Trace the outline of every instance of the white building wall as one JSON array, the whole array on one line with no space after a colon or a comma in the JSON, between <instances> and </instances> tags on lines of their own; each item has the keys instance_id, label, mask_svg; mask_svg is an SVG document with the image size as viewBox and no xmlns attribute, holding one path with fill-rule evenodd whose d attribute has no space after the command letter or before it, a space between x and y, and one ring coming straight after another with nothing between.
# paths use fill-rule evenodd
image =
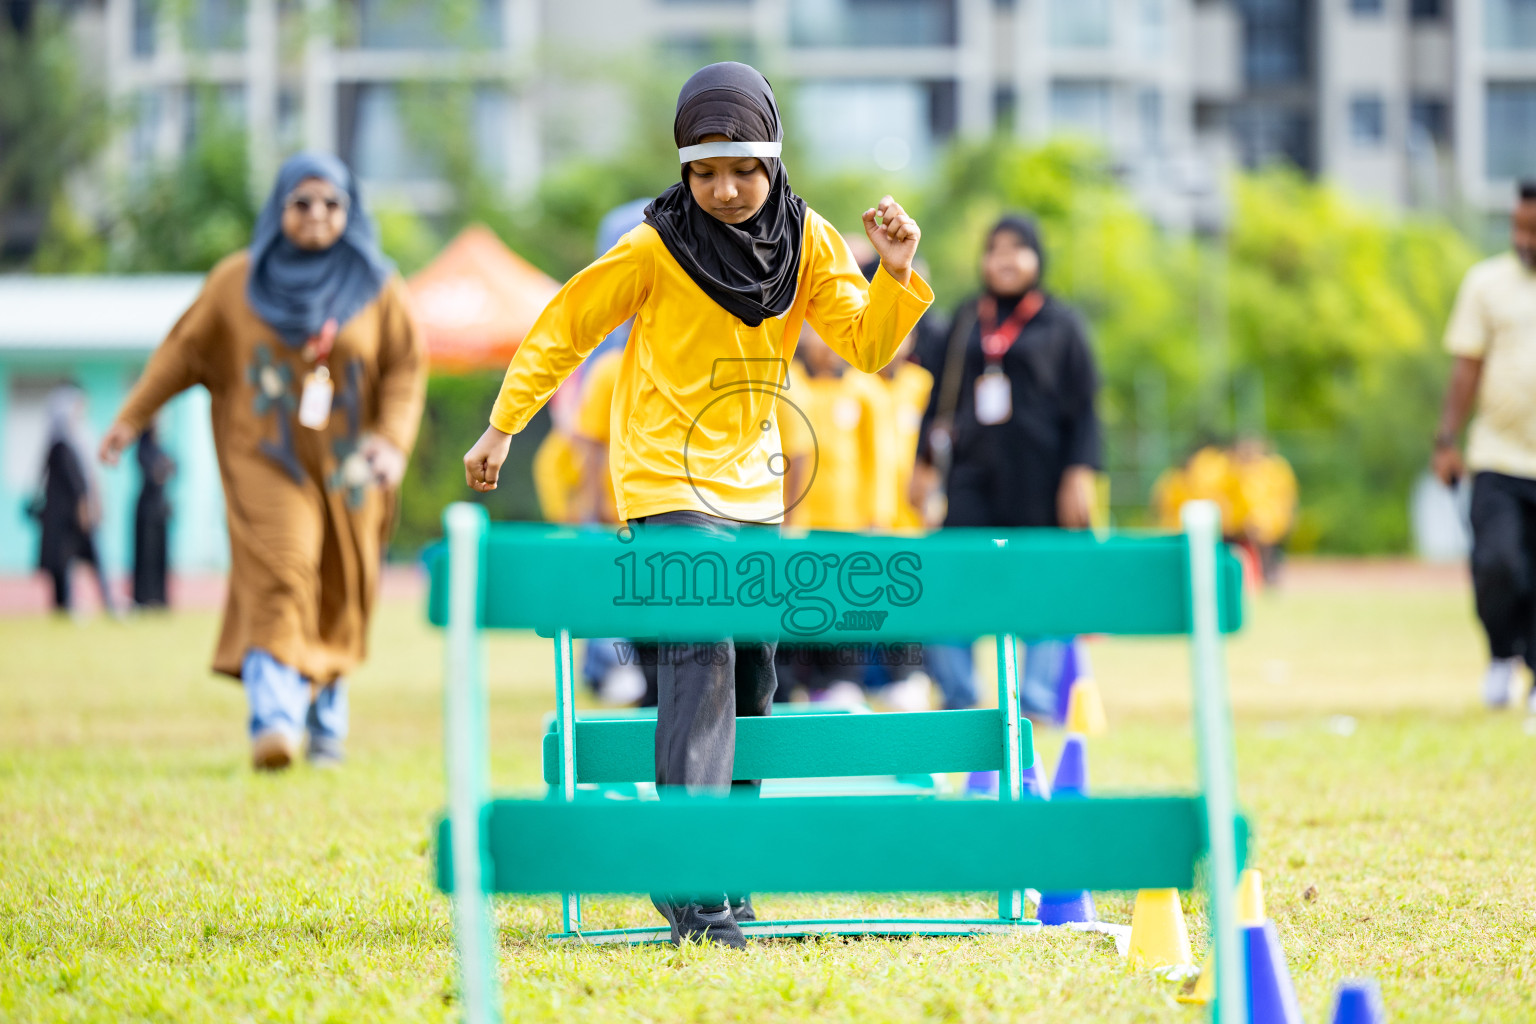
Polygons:
<instances>
[{"instance_id":1,"label":"white building wall","mask_svg":"<svg viewBox=\"0 0 1536 1024\"><path fill-rule=\"evenodd\" d=\"M1320 0L1319 90L1320 94L1319 172L1360 196L1394 206L1405 201L1408 88L1407 0L1382 0L1379 13L1363 14L1352 11L1350 0ZM1379 111L1379 135L1361 131L1361 115L1354 108L1361 103Z\"/></svg>"}]
</instances>

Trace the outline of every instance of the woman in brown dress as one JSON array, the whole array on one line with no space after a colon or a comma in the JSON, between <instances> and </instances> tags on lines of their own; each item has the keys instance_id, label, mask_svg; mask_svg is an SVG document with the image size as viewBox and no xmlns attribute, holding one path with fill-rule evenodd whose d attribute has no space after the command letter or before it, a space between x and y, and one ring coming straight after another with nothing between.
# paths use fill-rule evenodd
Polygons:
<instances>
[{"instance_id":1,"label":"woman in brown dress","mask_svg":"<svg viewBox=\"0 0 1536 1024\"><path fill-rule=\"evenodd\" d=\"M408 311L403 283L378 248L373 223L361 207L353 177L335 157L304 153L287 160L259 217L250 248L225 258L211 271L198 298L156 351L102 443L102 461L113 465L170 397L197 383L211 393L212 426L226 502L231 559L228 595L213 669L242 681L249 700L253 765L258 769L281 769L294 761L307 732L309 761L318 765L339 762L347 729L347 705L342 679L362 658L395 496L417 431L423 403L426 365L421 339Z\"/></svg>"}]
</instances>

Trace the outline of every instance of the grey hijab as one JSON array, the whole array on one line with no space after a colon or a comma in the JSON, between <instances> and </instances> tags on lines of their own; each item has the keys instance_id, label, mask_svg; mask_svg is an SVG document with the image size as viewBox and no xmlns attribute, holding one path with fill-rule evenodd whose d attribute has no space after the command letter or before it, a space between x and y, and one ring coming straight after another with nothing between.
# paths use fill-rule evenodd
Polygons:
<instances>
[{"instance_id":1,"label":"grey hijab","mask_svg":"<svg viewBox=\"0 0 1536 1024\"><path fill-rule=\"evenodd\" d=\"M394 267L379 249L375 225L363 208L353 175L339 159L326 154L303 152L288 159L278 172L276 183L257 219L250 248L250 269L246 295L253 309L290 347L299 348L319 332L327 320L335 319L339 328L369 304L379 292ZM343 234L329 249L311 253L292 244L282 233L281 222L286 198L302 180L312 177L326 180L349 197L348 222Z\"/></svg>"}]
</instances>

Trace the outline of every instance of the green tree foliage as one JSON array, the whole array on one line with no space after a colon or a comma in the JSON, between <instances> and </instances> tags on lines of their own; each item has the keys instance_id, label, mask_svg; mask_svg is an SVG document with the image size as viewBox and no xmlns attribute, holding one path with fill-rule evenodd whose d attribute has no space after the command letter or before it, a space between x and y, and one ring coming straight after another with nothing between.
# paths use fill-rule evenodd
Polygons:
<instances>
[{"instance_id":1,"label":"green tree foliage","mask_svg":"<svg viewBox=\"0 0 1536 1024\"><path fill-rule=\"evenodd\" d=\"M976 262L988 227L1006 210L1027 210L1039 217L1047 250L1046 284L1087 316L1104 380L1102 404L1120 521L1142 520L1149 482L1167 464L1203 441L1229 439L1238 431L1267 433L1295 463L1303 492L1297 546L1343 552L1399 551L1408 545L1407 493L1422 468L1444 378L1439 339L1461 275L1477 254L1445 220L1415 216L1393 217L1350 200L1344 193L1281 170L1232 177L1230 229L1224 238L1199 239L1162 232L1141 213L1097 150L1065 141L1031 149L996 140L953 147L935 184L912 204L924 225L924 246L941 303L950 304L977 285Z\"/></svg>"},{"instance_id":2,"label":"green tree foliage","mask_svg":"<svg viewBox=\"0 0 1536 1024\"><path fill-rule=\"evenodd\" d=\"M221 258L249 244L258 206L251 193L246 137L241 126L214 114L215 104L204 105L211 111L199 120L193 144L183 158L165 167L155 169L127 187L126 200L114 231L113 268L125 272L205 272Z\"/></svg>"},{"instance_id":3,"label":"green tree foliage","mask_svg":"<svg viewBox=\"0 0 1536 1024\"><path fill-rule=\"evenodd\" d=\"M106 138L107 105L80 70L77 44L61 11L41 3L26 18L26 30L18 32L10 16L0 16L0 253L24 254L44 221L53 215L69 176L90 162Z\"/></svg>"},{"instance_id":4,"label":"green tree foliage","mask_svg":"<svg viewBox=\"0 0 1536 1024\"><path fill-rule=\"evenodd\" d=\"M105 272L109 266L108 244L97 226L75 208L61 192L52 201L46 223L37 247L33 252L30 270L42 274L88 274Z\"/></svg>"},{"instance_id":5,"label":"green tree foliage","mask_svg":"<svg viewBox=\"0 0 1536 1024\"><path fill-rule=\"evenodd\" d=\"M1235 371L1246 371L1262 379L1267 425L1296 464L1302 487L1302 515L1296 538L1300 546L1347 552L1401 551L1408 545L1407 495L1414 477L1424 469L1446 372L1440 341L1461 276L1478 255L1469 242L1442 219L1412 216L1393 218L1353 202L1335 188L1308 183L1295 173L1278 170L1236 179L1229 279L1231 344Z\"/></svg>"},{"instance_id":6,"label":"green tree foliage","mask_svg":"<svg viewBox=\"0 0 1536 1024\"><path fill-rule=\"evenodd\" d=\"M485 505L495 519L540 519L540 509L532 484L532 461L549 428L549 415L543 411L515 438L502 472L502 486L483 496L467 489L462 455L485 429L488 414L500 388L503 374L497 370L461 375L434 374L429 381L427 400L418 440L401 493L398 527L392 541L392 551L407 555L442 535L441 519L444 508L453 501L474 501Z\"/></svg>"}]
</instances>

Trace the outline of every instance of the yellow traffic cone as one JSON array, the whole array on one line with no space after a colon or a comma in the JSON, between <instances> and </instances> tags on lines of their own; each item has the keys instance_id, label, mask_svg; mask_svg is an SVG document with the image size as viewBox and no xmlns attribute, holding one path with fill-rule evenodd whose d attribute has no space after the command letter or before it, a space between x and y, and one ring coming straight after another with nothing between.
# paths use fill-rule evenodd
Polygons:
<instances>
[{"instance_id":1,"label":"yellow traffic cone","mask_svg":"<svg viewBox=\"0 0 1536 1024\"><path fill-rule=\"evenodd\" d=\"M1068 708L1065 723L1066 731L1087 736L1104 735L1107 731L1107 722L1101 695L1095 679L1089 675L1077 679L1072 686L1068 698Z\"/></svg>"},{"instance_id":2,"label":"yellow traffic cone","mask_svg":"<svg viewBox=\"0 0 1536 1024\"><path fill-rule=\"evenodd\" d=\"M1181 991L1176 997L1178 1002L1187 1004L1208 1005L1214 997L1214 973L1212 969L1213 958L1209 953L1198 977L1192 980L1192 987L1186 982L1187 991Z\"/></svg>"},{"instance_id":3,"label":"yellow traffic cone","mask_svg":"<svg viewBox=\"0 0 1536 1024\"><path fill-rule=\"evenodd\" d=\"M1138 892L1134 909L1128 953L1128 965L1133 969L1148 969L1187 966L1193 963L1190 942L1177 889L1145 889Z\"/></svg>"},{"instance_id":4,"label":"yellow traffic cone","mask_svg":"<svg viewBox=\"0 0 1536 1024\"><path fill-rule=\"evenodd\" d=\"M1240 875L1237 893L1237 924L1244 927L1263 924L1267 918L1264 899L1261 873L1255 869L1245 869Z\"/></svg>"},{"instance_id":5,"label":"yellow traffic cone","mask_svg":"<svg viewBox=\"0 0 1536 1024\"><path fill-rule=\"evenodd\" d=\"M1240 875L1237 891L1237 924L1241 927L1262 925L1266 919L1261 873L1255 869L1245 869ZM1212 969L1212 958L1209 953L1199 976L1190 990L1177 995L1178 1002L1204 1005L1209 1004L1214 997L1214 973Z\"/></svg>"}]
</instances>

